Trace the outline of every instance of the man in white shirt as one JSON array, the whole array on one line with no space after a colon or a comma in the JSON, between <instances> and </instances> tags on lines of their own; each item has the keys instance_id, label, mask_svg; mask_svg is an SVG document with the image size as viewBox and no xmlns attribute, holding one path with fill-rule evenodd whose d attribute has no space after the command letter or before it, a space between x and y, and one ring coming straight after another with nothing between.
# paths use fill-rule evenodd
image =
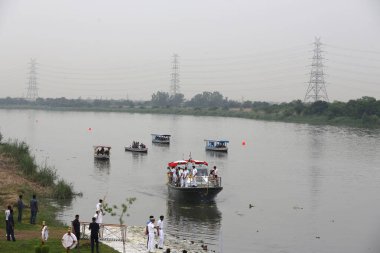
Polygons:
<instances>
[{"instance_id":1,"label":"man in white shirt","mask_svg":"<svg viewBox=\"0 0 380 253\"><path fill-rule=\"evenodd\" d=\"M192 185L193 187L197 187L196 177L197 175L197 170L195 166L192 166Z\"/></svg>"},{"instance_id":2,"label":"man in white shirt","mask_svg":"<svg viewBox=\"0 0 380 253\"><path fill-rule=\"evenodd\" d=\"M96 208L96 213L97 215L93 217L96 217L96 223L101 224L102 222L103 217L104 213L102 203L103 202L102 199L99 199L99 203L97 203Z\"/></svg>"},{"instance_id":3,"label":"man in white shirt","mask_svg":"<svg viewBox=\"0 0 380 253\"><path fill-rule=\"evenodd\" d=\"M189 184L188 179L188 177L189 171L187 167L185 167L185 169L183 173L182 172L184 183L183 187L188 187L188 182Z\"/></svg>"},{"instance_id":4,"label":"man in white shirt","mask_svg":"<svg viewBox=\"0 0 380 253\"><path fill-rule=\"evenodd\" d=\"M156 228L154 224L155 220L156 219L152 218L147 226L148 230L148 252L154 252L155 248L155 246L154 233Z\"/></svg>"},{"instance_id":5,"label":"man in white shirt","mask_svg":"<svg viewBox=\"0 0 380 253\"><path fill-rule=\"evenodd\" d=\"M164 216L162 215L161 214L160 219L157 224L158 229L159 233L159 238L158 247L159 249L163 249L164 245L164 224L163 219L164 221Z\"/></svg>"},{"instance_id":6,"label":"man in white shirt","mask_svg":"<svg viewBox=\"0 0 380 253\"><path fill-rule=\"evenodd\" d=\"M6 226L5 226L7 229L8 225L8 220L10 213L10 209L11 209L9 205L5 211L5 222ZM8 234L7 232L6 235Z\"/></svg>"}]
</instances>

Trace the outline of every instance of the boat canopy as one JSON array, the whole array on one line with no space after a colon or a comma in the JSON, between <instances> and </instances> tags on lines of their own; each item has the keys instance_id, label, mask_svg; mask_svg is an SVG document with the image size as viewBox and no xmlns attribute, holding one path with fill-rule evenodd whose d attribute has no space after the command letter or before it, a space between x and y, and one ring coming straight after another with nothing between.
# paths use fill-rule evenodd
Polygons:
<instances>
[{"instance_id":1,"label":"boat canopy","mask_svg":"<svg viewBox=\"0 0 380 253\"><path fill-rule=\"evenodd\" d=\"M111 149L111 146L103 145L94 145L94 147L93 145L94 149L103 148Z\"/></svg>"},{"instance_id":2,"label":"boat canopy","mask_svg":"<svg viewBox=\"0 0 380 253\"><path fill-rule=\"evenodd\" d=\"M190 163L198 165L206 165L207 167L208 163L206 161L202 161L190 159L191 160L182 160L171 162L168 163L168 166L172 168L177 166L180 165L184 165Z\"/></svg>"},{"instance_id":3,"label":"boat canopy","mask_svg":"<svg viewBox=\"0 0 380 253\"><path fill-rule=\"evenodd\" d=\"M229 143L229 141L227 140L219 140L205 139L204 141L208 142L209 143L213 142L212 143L218 142L216 143Z\"/></svg>"},{"instance_id":4,"label":"boat canopy","mask_svg":"<svg viewBox=\"0 0 380 253\"><path fill-rule=\"evenodd\" d=\"M172 135L166 134L150 134L153 136L165 137L169 137Z\"/></svg>"}]
</instances>

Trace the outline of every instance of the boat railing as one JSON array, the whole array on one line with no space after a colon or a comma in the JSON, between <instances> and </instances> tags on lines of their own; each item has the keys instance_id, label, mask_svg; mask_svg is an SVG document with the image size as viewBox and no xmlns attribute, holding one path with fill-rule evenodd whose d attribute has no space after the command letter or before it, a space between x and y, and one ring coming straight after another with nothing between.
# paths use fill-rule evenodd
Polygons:
<instances>
[{"instance_id":1,"label":"boat railing","mask_svg":"<svg viewBox=\"0 0 380 253\"><path fill-rule=\"evenodd\" d=\"M195 177L188 177L182 180L181 181L178 177L177 180L172 179L174 178L169 177L169 183L175 186L180 187L203 187L207 188L212 187L221 187L222 185L222 179L221 177L207 176L197 176Z\"/></svg>"}]
</instances>

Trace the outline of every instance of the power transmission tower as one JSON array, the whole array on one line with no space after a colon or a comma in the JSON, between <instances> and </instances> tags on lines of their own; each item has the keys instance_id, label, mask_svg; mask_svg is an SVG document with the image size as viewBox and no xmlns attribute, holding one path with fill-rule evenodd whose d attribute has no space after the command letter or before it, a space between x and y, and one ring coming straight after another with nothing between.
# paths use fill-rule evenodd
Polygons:
<instances>
[{"instance_id":1,"label":"power transmission tower","mask_svg":"<svg viewBox=\"0 0 380 253\"><path fill-rule=\"evenodd\" d=\"M174 54L173 57L172 65L171 82L171 90L174 97L177 93L179 93L180 88L179 83L180 82L179 77L179 62L178 58L179 58L177 54Z\"/></svg>"},{"instance_id":2,"label":"power transmission tower","mask_svg":"<svg viewBox=\"0 0 380 253\"><path fill-rule=\"evenodd\" d=\"M323 70L324 64L323 65L322 48L322 44L319 37L315 38L314 46L313 55L310 74L310 78L307 91L303 102L313 101L313 102L321 100L324 101L329 101L326 89L324 76L325 74Z\"/></svg>"},{"instance_id":3,"label":"power transmission tower","mask_svg":"<svg viewBox=\"0 0 380 253\"><path fill-rule=\"evenodd\" d=\"M37 79L36 65L37 65L36 59L31 59L29 65L29 80L28 84L27 93L26 99L30 101L34 101L38 98Z\"/></svg>"}]
</instances>

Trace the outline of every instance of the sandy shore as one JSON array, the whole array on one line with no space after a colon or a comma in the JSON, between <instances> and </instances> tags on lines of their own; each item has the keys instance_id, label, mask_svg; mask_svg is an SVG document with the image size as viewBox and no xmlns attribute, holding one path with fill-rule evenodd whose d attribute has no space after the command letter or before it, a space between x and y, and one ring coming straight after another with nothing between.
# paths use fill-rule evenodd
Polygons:
<instances>
[{"instance_id":1,"label":"sandy shore","mask_svg":"<svg viewBox=\"0 0 380 253\"><path fill-rule=\"evenodd\" d=\"M127 229L127 239L125 247L125 252L130 253L134 253L147 252L147 237L144 233L145 227L135 226L128 226ZM201 242L194 242L189 240L179 239L169 235L165 235L164 249L155 249L157 253L165 252L166 248L171 248L171 252L180 253L185 249L188 253L203 252L211 252L204 249ZM119 241L103 241L101 242L111 247L120 252L123 252L123 243Z\"/></svg>"}]
</instances>

